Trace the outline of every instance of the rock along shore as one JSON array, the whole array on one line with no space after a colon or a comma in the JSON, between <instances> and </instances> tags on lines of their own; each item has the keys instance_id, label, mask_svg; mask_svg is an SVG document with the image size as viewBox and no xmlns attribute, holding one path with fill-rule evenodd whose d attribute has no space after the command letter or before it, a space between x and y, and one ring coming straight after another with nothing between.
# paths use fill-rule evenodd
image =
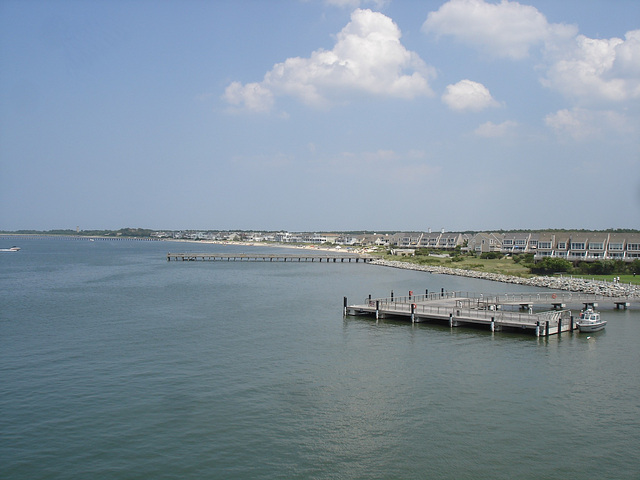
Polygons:
<instances>
[{"instance_id":1,"label":"rock along shore","mask_svg":"<svg viewBox=\"0 0 640 480\"><path fill-rule=\"evenodd\" d=\"M540 276L528 278L492 273L430 265L419 265L406 262L379 259L370 261L370 265L376 265L427 272L431 273L461 276L535 287L541 287L558 290L595 294L611 297L621 297L640 298L640 287L635 285L589 280L581 278Z\"/></svg>"}]
</instances>

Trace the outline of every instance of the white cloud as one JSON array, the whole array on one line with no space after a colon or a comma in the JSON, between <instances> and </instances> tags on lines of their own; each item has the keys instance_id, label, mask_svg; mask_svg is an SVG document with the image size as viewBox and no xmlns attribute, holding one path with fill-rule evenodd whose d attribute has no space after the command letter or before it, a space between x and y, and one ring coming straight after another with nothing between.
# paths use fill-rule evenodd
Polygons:
<instances>
[{"instance_id":1,"label":"white cloud","mask_svg":"<svg viewBox=\"0 0 640 480\"><path fill-rule=\"evenodd\" d=\"M547 115L545 119L546 125L553 129L559 136L569 136L577 140L581 139L594 134L598 132L594 128L590 126L591 123L590 112L584 109L578 109L570 110L564 109L552 114Z\"/></svg>"},{"instance_id":2,"label":"white cloud","mask_svg":"<svg viewBox=\"0 0 640 480\"><path fill-rule=\"evenodd\" d=\"M265 111L273 107L274 96L285 95L297 98L307 104L317 106L324 105L331 99L344 98L350 92L357 91L375 95L381 95L409 99L424 95L434 95L427 81L435 76L434 69L426 65L416 53L407 50L400 41L401 33L396 24L387 16L370 10L357 9L351 15L351 20L338 35L333 49L329 51L322 49L314 51L309 58L294 57L277 64L265 75L262 82L243 85L236 81L228 86L223 98L232 105L244 107L249 110Z\"/></svg>"},{"instance_id":3,"label":"white cloud","mask_svg":"<svg viewBox=\"0 0 640 480\"><path fill-rule=\"evenodd\" d=\"M265 87L258 83L251 83L243 85L239 82L233 82L226 88L224 97L231 105L243 105L248 109L253 111L262 112L270 110L274 102L273 94Z\"/></svg>"},{"instance_id":4,"label":"white cloud","mask_svg":"<svg viewBox=\"0 0 640 480\"><path fill-rule=\"evenodd\" d=\"M572 110L564 109L552 114L547 115L545 119L546 125L555 131L556 134L562 137L570 137L577 141L587 140L600 137L604 134L626 134L633 133L635 128L628 120L625 116L617 112L609 110L605 111L594 111L582 108L573 108Z\"/></svg>"},{"instance_id":5,"label":"white cloud","mask_svg":"<svg viewBox=\"0 0 640 480\"><path fill-rule=\"evenodd\" d=\"M558 92L582 105L599 102L619 102L640 98L640 29L626 32L625 38L595 39L578 34L577 26L549 23L544 15L534 7L507 0L495 4L482 0L450 0L435 11L430 13L423 25L424 32L440 35L450 35L461 42L494 56L518 59L526 58L533 48L537 47L541 53L542 64L537 66L543 73L541 84Z\"/></svg>"},{"instance_id":6,"label":"white cloud","mask_svg":"<svg viewBox=\"0 0 640 480\"><path fill-rule=\"evenodd\" d=\"M613 69L622 76L629 75L636 77L640 74L640 30L634 30L626 33L624 42L616 47L616 62Z\"/></svg>"},{"instance_id":7,"label":"white cloud","mask_svg":"<svg viewBox=\"0 0 640 480\"><path fill-rule=\"evenodd\" d=\"M423 31L439 35L452 35L463 43L480 49L494 56L520 59L528 56L531 47L556 38L565 38L576 34L575 27L562 24L549 24L543 14L533 7L503 0L498 4L487 3L483 0L450 0L437 11L430 13L423 25Z\"/></svg>"},{"instance_id":8,"label":"white cloud","mask_svg":"<svg viewBox=\"0 0 640 480\"><path fill-rule=\"evenodd\" d=\"M445 92L442 97L442 101L448 105L451 109L460 111L464 110L479 111L489 107L494 107L500 105L497 101L493 99L488 89L480 83L465 79L453 85L448 85Z\"/></svg>"},{"instance_id":9,"label":"white cloud","mask_svg":"<svg viewBox=\"0 0 640 480\"><path fill-rule=\"evenodd\" d=\"M602 100L617 102L636 98L640 98L640 29L626 33L625 40L619 38L603 39L592 39L582 35L577 36L572 47L565 50L555 58L542 82L546 86L554 89L569 97L585 101Z\"/></svg>"},{"instance_id":10,"label":"white cloud","mask_svg":"<svg viewBox=\"0 0 640 480\"><path fill-rule=\"evenodd\" d=\"M511 121L506 121L502 123L498 124L489 121L480 125L474 132L478 136L488 138L504 137L514 129L518 125L517 122Z\"/></svg>"}]
</instances>

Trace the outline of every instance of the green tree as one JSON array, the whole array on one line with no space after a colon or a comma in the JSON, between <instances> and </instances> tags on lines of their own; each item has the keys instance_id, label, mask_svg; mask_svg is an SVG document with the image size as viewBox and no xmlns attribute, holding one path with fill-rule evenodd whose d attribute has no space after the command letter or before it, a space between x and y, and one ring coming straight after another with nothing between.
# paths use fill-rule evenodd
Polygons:
<instances>
[{"instance_id":1,"label":"green tree","mask_svg":"<svg viewBox=\"0 0 640 480\"><path fill-rule=\"evenodd\" d=\"M571 272L573 268L572 263L565 259L548 257L535 264L531 266L531 273L542 274L549 274Z\"/></svg>"}]
</instances>

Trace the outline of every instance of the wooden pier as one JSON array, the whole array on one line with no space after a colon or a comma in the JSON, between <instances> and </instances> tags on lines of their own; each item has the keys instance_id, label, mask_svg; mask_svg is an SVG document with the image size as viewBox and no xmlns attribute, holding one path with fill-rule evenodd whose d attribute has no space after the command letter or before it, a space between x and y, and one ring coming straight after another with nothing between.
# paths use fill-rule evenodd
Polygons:
<instances>
[{"instance_id":1,"label":"wooden pier","mask_svg":"<svg viewBox=\"0 0 640 480\"><path fill-rule=\"evenodd\" d=\"M312 253L296 254L246 254L242 253L238 254L202 253L167 253L167 261L244 261L281 262L308 262L343 263L360 262L367 263L376 257L367 256L356 254L316 254Z\"/></svg>"},{"instance_id":2,"label":"wooden pier","mask_svg":"<svg viewBox=\"0 0 640 480\"><path fill-rule=\"evenodd\" d=\"M607 299L617 305L621 303L620 299L605 297L600 295L559 292L524 294L507 294L501 295L460 292L447 292L443 291L414 296L412 291L408 296L381 298L368 298L362 304L349 305L345 296L343 306L345 315L369 315L377 318L396 318L409 320L413 323L434 321L448 323L450 327L466 325L486 326L492 331L500 331L504 329L527 331L538 336L547 336L577 329L571 310L562 309L567 304L590 306L597 306L598 302ZM552 310L533 313L533 306L548 305Z\"/></svg>"}]
</instances>

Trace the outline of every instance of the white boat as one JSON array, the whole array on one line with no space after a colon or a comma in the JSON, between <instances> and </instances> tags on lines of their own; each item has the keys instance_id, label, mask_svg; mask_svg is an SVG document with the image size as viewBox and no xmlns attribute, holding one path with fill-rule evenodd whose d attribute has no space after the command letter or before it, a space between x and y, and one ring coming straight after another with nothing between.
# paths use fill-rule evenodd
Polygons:
<instances>
[{"instance_id":1,"label":"white boat","mask_svg":"<svg viewBox=\"0 0 640 480\"><path fill-rule=\"evenodd\" d=\"M0 249L1 252L16 252L20 250L20 247L14 246L10 248L6 248Z\"/></svg>"},{"instance_id":2,"label":"white boat","mask_svg":"<svg viewBox=\"0 0 640 480\"><path fill-rule=\"evenodd\" d=\"M580 332L595 332L604 329L607 322L606 320L601 320L600 314L596 312L591 308L589 308L581 313L579 319L576 323L578 327Z\"/></svg>"}]
</instances>

